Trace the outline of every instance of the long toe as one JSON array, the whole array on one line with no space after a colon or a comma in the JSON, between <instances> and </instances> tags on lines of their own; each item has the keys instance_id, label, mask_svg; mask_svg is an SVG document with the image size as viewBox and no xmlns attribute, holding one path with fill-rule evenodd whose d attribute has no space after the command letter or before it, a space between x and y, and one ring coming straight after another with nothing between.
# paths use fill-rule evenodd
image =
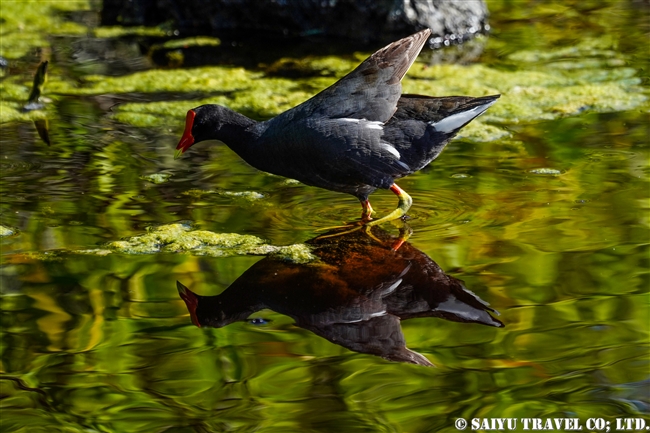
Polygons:
<instances>
[{"instance_id":1,"label":"long toe","mask_svg":"<svg viewBox=\"0 0 650 433\"><path fill-rule=\"evenodd\" d=\"M324 232L328 231L337 230L350 229L350 228L363 226L365 223L365 221L361 220L360 221L356 221L350 222L340 226L333 226L322 228L315 229L316 232Z\"/></svg>"},{"instance_id":2,"label":"long toe","mask_svg":"<svg viewBox=\"0 0 650 433\"><path fill-rule=\"evenodd\" d=\"M324 234L317 237L315 239L319 240L324 239L345 235L352 233L363 228L365 226L361 225L357 224L358 225L350 226L343 226L338 228L340 228L353 227L349 229L337 232Z\"/></svg>"},{"instance_id":3,"label":"long toe","mask_svg":"<svg viewBox=\"0 0 650 433\"><path fill-rule=\"evenodd\" d=\"M374 226L382 224L386 222L395 220L399 218L403 217L410 208L412 204L412 198L403 190L394 183L389 189L398 196L399 202L397 208L387 215L379 219L370 221L365 224L368 226Z\"/></svg>"},{"instance_id":4,"label":"long toe","mask_svg":"<svg viewBox=\"0 0 650 433\"><path fill-rule=\"evenodd\" d=\"M404 223L399 232L399 236L392 242L391 246L391 250L396 251L408 240L413 232L411 228L408 224ZM387 244L372 233L372 227L368 225L365 225L364 228L365 233L371 238L381 244Z\"/></svg>"}]
</instances>

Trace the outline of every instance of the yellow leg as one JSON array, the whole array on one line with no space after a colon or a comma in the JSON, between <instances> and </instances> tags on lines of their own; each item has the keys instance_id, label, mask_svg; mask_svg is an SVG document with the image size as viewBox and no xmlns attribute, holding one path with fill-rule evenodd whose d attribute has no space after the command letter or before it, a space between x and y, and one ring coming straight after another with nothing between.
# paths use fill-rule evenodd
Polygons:
<instances>
[{"instance_id":1,"label":"yellow leg","mask_svg":"<svg viewBox=\"0 0 650 433\"><path fill-rule=\"evenodd\" d=\"M363 208L361 219L364 223L372 220L372 215L374 211L368 199L365 200L360 202Z\"/></svg>"},{"instance_id":2,"label":"yellow leg","mask_svg":"<svg viewBox=\"0 0 650 433\"><path fill-rule=\"evenodd\" d=\"M377 225L400 218L406 214L412 204L412 198L403 190L394 183L390 188L391 191L397 195L399 200L398 207L389 214L379 219L370 221L366 223L366 226L373 226Z\"/></svg>"},{"instance_id":3,"label":"yellow leg","mask_svg":"<svg viewBox=\"0 0 650 433\"><path fill-rule=\"evenodd\" d=\"M405 222L401 222L401 226L399 229L399 237L395 239L391 247L392 251L397 251L402 245L402 244L408 240L413 232L412 228ZM376 241L381 244L385 243L377 237L372 233L372 227L366 224L364 227L365 228L365 232L368 236Z\"/></svg>"},{"instance_id":4,"label":"yellow leg","mask_svg":"<svg viewBox=\"0 0 650 433\"><path fill-rule=\"evenodd\" d=\"M364 200L360 200L363 209L362 211L361 220L346 224L347 225L329 227L325 228L318 229L315 231L327 231L339 229L350 228L363 225L368 222L372 220L372 214L375 212L372 207L368 199ZM348 230L339 234L345 234L349 233L355 230ZM334 236L335 235L328 235L326 236L322 236L322 238Z\"/></svg>"},{"instance_id":5,"label":"yellow leg","mask_svg":"<svg viewBox=\"0 0 650 433\"><path fill-rule=\"evenodd\" d=\"M392 251L397 251L402 245L402 244L408 240L413 232L411 228L408 224L404 223L404 225L400 228L400 232L399 236L395 241L391 247Z\"/></svg>"}]
</instances>

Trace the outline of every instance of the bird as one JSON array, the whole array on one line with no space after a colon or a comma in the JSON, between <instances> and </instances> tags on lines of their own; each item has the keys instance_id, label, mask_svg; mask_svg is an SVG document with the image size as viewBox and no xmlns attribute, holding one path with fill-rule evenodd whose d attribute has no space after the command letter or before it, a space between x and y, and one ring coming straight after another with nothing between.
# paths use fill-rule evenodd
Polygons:
<instances>
[{"instance_id":1,"label":"bird","mask_svg":"<svg viewBox=\"0 0 650 433\"><path fill-rule=\"evenodd\" d=\"M429 28L387 45L370 56L351 72L308 100L266 121L256 121L223 106L209 103L187 111L184 131L173 156L177 159L194 144L208 140L222 141L249 164L258 170L297 180L307 185L354 195L362 205L361 225L373 226L404 217L412 204L412 199L395 181L420 170L436 158L459 130L488 109L501 95L476 97L460 96L439 97L402 93L401 81L432 34ZM369 201L369 195L378 189L388 189L398 196L398 206L383 218L373 219L374 211Z\"/></svg>"}]
</instances>

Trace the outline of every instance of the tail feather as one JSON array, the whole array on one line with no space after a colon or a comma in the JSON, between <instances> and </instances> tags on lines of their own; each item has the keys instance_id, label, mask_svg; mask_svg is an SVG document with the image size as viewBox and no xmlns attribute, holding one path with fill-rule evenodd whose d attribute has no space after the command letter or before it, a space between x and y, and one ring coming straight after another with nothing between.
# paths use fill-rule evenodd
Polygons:
<instances>
[{"instance_id":1,"label":"tail feather","mask_svg":"<svg viewBox=\"0 0 650 433\"><path fill-rule=\"evenodd\" d=\"M450 121L441 124L457 124L459 119L463 118L462 114L477 108L475 116L467 115L468 120L455 129L459 129L488 108L501 96L495 95L480 97L454 96L440 97L435 97L407 94L403 94L398 102L398 107L391 120L392 121L409 120L417 120L433 124L439 123L450 117L454 118ZM461 115L460 117L452 117L456 115Z\"/></svg>"},{"instance_id":2,"label":"tail feather","mask_svg":"<svg viewBox=\"0 0 650 433\"><path fill-rule=\"evenodd\" d=\"M466 125L474 119L483 113L492 105L493 105L498 97L486 100L477 98L464 106L456 112L438 121L431 122L431 125L439 132L450 134L454 133Z\"/></svg>"}]
</instances>

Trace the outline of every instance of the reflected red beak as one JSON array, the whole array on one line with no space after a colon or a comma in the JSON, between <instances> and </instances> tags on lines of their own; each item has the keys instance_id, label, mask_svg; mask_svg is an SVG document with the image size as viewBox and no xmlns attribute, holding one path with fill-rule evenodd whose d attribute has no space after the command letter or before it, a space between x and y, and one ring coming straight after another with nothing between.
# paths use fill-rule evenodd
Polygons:
<instances>
[{"instance_id":1,"label":"reflected red beak","mask_svg":"<svg viewBox=\"0 0 650 433\"><path fill-rule=\"evenodd\" d=\"M181 297L184 301L190 314L191 318L193 324L200 328L201 326L199 322L198 318L196 314L196 310L198 306L198 299L197 295L192 292L186 287L184 285L177 281L177 288L179 293Z\"/></svg>"},{"instance_id":2,"label":"reflected red beak","mask_svg":"<svg viewBox=\"0 0 650 433\"><path fill-rule=\"evenodd\" d=\"M192 130L194 121L196 114L192 109L187 112L185 129L180 141L176 148L174 159L178 159L182 154L194 144L195 140L192 134Z\"/></svg>"}]
</instances>

